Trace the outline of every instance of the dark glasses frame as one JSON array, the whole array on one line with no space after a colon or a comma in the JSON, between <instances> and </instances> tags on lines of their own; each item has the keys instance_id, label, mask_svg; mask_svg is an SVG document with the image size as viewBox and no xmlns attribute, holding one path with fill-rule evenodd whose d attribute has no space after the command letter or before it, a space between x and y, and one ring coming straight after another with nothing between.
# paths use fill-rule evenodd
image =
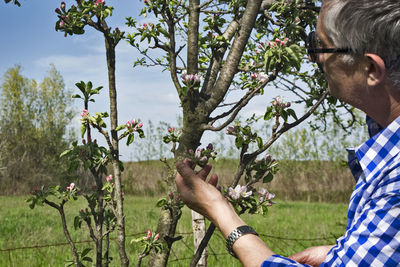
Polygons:
<instances>
[{"instance_id":1,"label":"dark glasses frame","mask_svg":"<svg viewBox=\"0 0 400 267\"><path fill-rule=\"evenodd\" d=\"M308 34L307 38L306 45L307 52L309 56L311 62L316 62L317 64L317 54L322 53L350 53L353 51L349 48L318 48L318 39L315 32L316 31L312 31Z\"/></svg>"}]
</instances>

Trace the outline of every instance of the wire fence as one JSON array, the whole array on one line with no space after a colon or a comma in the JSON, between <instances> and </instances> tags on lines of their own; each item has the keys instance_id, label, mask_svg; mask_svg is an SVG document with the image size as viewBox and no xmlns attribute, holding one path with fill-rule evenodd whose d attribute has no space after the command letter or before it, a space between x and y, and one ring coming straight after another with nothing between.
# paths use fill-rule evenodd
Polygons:
<instances>
[{"instance_id":1,"label":"wire fence","mask_svg":"<svg viewBox=\"0 0 400 267\"><path fill-rule=\"evenodd\" d=\"M289 247L297 246L296 247L305 249L316 242L320 242L326 244L334 244L335 240L341 235L332 233L330 235L311 238L294 238L270 235L268 234L259 234L260 237L267 242L267 244L274 248L275 251L285 251ZM8 266L19 266L14 264L13 265L12 253L16 251L33 250L37 250L45 259L47 255L40 251L47 248L69 246L69 243L65 242L58 242L60 243L48 244L41 244L26 246L7 248L0 248L0 254L8 254ZM183 253L185 257L182 257L182 253L176 252L173 246L170 257L169 263L179 264L179 266L185 266L178 263L184 261L189 261L192 259L191 254ZM186 233L179 233L176 235L185 236L187 237L180 240L185 248L193 253L192 237L193 233L191 231ZM230 256L228 252L216 252L210 243L208 246L208 253L209 257L214 257L217 261L219 257ZM225 241L223 237L220 233L217 233L213 236L217 236L218 242L222 242L225 246ZM137 237L145 234L144 232L126 235L126 237ZM84 240L80 241L75 241L76 244L89 243L94 242L91 240ZM116 240L116 238L109 238L112 240Z\"/></svg>"}]
</instances>

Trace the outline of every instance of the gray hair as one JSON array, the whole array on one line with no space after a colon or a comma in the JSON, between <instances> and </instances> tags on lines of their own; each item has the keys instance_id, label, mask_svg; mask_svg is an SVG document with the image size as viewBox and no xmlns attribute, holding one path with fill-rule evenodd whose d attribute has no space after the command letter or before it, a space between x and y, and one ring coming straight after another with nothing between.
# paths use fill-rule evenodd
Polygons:
<instances>
[{"instance_id":1,"label":"gray hair","mask_svg":"<svg viewBox=\"0 0 400 267\"><path fill-rule=\"evenodd\" d=\"M360 56L366 53L371 53L379 55L383 60L388 71L391 79L396 86L400 86L400 4L399 0L324 0L323 5L322 18L325 32L332 40L336 47L345 48L350 48L356 56L344 55L343 60L349 63L354 62L355 57Z\"/></svg>"}]
</instances>

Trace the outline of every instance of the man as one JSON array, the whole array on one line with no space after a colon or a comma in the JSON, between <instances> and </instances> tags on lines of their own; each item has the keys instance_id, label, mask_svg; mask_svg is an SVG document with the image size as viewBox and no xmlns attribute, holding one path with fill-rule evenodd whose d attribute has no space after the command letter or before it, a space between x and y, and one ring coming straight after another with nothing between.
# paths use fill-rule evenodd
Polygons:
<instances>
[{"instance_id":1,"label":"man","mask_svg":"<svg viewBox=\"0 0 400 267\"><path fill-rule=\"evenodd\" d=\"M244 266L302 266L307 265L320 266L400 266L400 95L400 0L325 0L322 6L317 27L318 47L309 44L310 59L317 63L325 74L329 90L332 95L362 110L380 126L371 139L354 149L349 149L350 166L357 183L350 200L347 227L345 235L337 240L336 245L313 247L287 258L274 254L262 241L252 229L248 227L215 187L217 180L217 175L211 176L208 184L205 180L211 168L207 165L197 176L193 171L188 160L177 164L178 174L176 178L177 187L185 203L191 208L204 215L214 223L228 240L227 246L240 260Z\"/></svg>"}]
</instances>

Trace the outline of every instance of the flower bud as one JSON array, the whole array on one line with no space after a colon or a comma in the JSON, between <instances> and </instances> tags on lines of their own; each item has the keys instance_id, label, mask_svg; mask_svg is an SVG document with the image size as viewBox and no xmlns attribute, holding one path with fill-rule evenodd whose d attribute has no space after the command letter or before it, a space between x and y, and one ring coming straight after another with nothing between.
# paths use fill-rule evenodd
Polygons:
<instances>
[{"instance_id":1,"label":"flower bud","mask_svg":"<svg viewBox=\"0 0 400 267\"><path fill-rule=\"evenodd\" d=\"M207 162L208 158L205 156L202 157L198 160L201 162Z\"/></svg>"},{"instance_id":2,"label":"flower bud","mask_svg":"<svg viewBox=\"0 0 400 267\"><path fill-rule=\"evenodd\" d=\"M61 7L61 10L65 11L66 4L64 3L66 2L61 2L60 9Z\"/></svg>"},{"instance_id":3,"label":"flower bud","mask_svg":"<svg viewBox=\"0 0 400 267\"><path fill-rule=\"evenodd\" d=\"M159 233L155 235L154 239L157 240L159 239L160 235Z\"/></svg>"},{"instance_id":4,"label":"flower bud","mask_svg":"<svg viewBox=\"0 0 400 267\"><path fill-rule=\"evenodd\" d=\"M151 230L149 230L148 229L146 238L148 241L148 238L149 240L152 234Z\"/></svg>"},{"instance_id":5,"label":"flower bud","mask_svg":"<svg viewBox=\"0 0 400 267\"><path fill-rule=\"evenodd\" d=\"M213 151L213 146L210 142L207 147L207 149Z\"/></svg>"}]
</instances>

